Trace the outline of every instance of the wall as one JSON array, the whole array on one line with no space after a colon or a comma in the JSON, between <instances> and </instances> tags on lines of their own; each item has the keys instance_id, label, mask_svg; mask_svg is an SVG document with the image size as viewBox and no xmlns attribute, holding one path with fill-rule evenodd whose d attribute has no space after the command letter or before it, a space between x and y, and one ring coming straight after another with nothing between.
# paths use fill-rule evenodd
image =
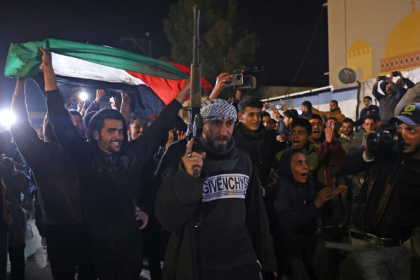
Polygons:
<instances>
[{"instance_id":1,"label":"wall","mask_svg":"<svg viewBox=\"0 0 420 280\"><path fill-rule=\"evenodd\" d=\"M338 74L341 69L347 67L353 68L358 75L357 80L364 81L371 79L381 73L388 73L394 70L408 70L420 67L420 0L415 0L328 0L329 57L330 85L341 84L338 78Z\"/></svg>"}]
</instances>

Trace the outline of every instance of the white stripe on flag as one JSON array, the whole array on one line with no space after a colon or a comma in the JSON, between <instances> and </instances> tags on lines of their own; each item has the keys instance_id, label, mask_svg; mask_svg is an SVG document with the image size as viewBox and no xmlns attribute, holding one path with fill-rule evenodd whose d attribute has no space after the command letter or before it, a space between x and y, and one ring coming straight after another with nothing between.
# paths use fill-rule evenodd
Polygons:
<instances>
[{"instance_id":1,"label":"white stripe on flag","mask_svg":"<svg viewBox=\"0 0 420 280\"><path fill-rule=\"evenodd\" d=\"M117 69L112 67L106 66L76 58L68 56L52 53L52 59L54 71L56 75L61 76L69 77L95 80L114 83L124 83L130 85L140 85L145 84L142 80L129 74L125 70Z\"/></svg>"}]
</instances>

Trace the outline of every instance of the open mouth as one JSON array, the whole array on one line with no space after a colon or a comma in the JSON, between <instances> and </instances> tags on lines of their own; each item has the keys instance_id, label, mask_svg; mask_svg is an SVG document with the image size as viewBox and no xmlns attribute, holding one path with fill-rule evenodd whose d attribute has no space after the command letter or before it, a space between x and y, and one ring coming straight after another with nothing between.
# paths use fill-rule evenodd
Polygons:
<instances>
[{"instance_id":1,"label":"open mouth","mask_svg":"<svg viewBox=\"0 0 420 280\"><path fill-rule=\"evenodd\" d=\"M312 136L315 136L316 138L321 137L321 132L319 130L315 130L314 132L313 130Z\"/></svg>"},{"instance_id":2,"label":"open mouth","mask_svg":"<svg viewBox=\"0 0 420 280\"><path fill-rule=\"evenodd\" d=\"M298 141L292 141L292 146L295 147L299 147L300 146L300 142Z\"/></svg>"},{"instance_id":3,"label":"open mouth","mask_svg":"<svg viewBox=\"0 0 420 280\"><path fill-rule=\"evenodd\" d=\"M406 150L410 148L411 146L408 144L401 143L403 144L401 145L403 150Z\"/></svg>"}]
</instances>

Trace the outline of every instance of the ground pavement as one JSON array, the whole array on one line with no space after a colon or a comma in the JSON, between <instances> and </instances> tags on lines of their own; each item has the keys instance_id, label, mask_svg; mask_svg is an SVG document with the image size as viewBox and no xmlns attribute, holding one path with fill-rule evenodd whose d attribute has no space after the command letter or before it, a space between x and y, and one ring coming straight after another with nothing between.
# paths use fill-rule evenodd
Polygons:
<instances>
[{"instance_id":1,"label":"ground pavement","mask_svg":"<svg viewBox=\"0 0 420 280\"><path fill-rule=\"evenodd\" d=\"M41 246L41 238L34 223L33 218L29 222L32 228L34 237L26 241L25 255L26 259L25 280L53 280L47 254L46 247ZM340 280L362 280L358 269L349 251L349 244L332 244L326 245L333 247L338 245L343 253L343 257L340 263ZM150 275L147 269L147 261L144 265L144 268L140 277L141 280L150 279ZM10 279L10 263L8 269L8 280ZM283 278L283 280L288 280L287 278Z\"/></svg>"}]
</instances>

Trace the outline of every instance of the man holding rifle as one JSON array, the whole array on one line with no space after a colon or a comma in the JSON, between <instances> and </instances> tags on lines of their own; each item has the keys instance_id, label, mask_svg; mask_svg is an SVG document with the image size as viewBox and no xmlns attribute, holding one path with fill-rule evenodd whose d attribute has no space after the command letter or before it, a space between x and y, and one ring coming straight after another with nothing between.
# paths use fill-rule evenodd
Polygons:
<instances>
[{"instance_id":1,"label":"man holding rifle","mask_svg":"<svg viewBox=\"0 0 420 280\"><path fill-rule=\"evenodd\" d=\"M201 106L200 113L204 123L201 137L191 140L185 147L186 139L173 145L167 169L163 174L163 183L158 192L156 202L156 215L163 226L172 233L166 252L163 279L261 279L261 270L272 276L276 268L276 263L270 234L257 173L247 153L235 147L235 143L232 134L237 115L235 107L222 99L206 100ZM199 141L205 152L199 153L192 151L193 141ZM198 168L201 172L198 177L194 176L194 170Z\"/></svg>"}]
</instances>

